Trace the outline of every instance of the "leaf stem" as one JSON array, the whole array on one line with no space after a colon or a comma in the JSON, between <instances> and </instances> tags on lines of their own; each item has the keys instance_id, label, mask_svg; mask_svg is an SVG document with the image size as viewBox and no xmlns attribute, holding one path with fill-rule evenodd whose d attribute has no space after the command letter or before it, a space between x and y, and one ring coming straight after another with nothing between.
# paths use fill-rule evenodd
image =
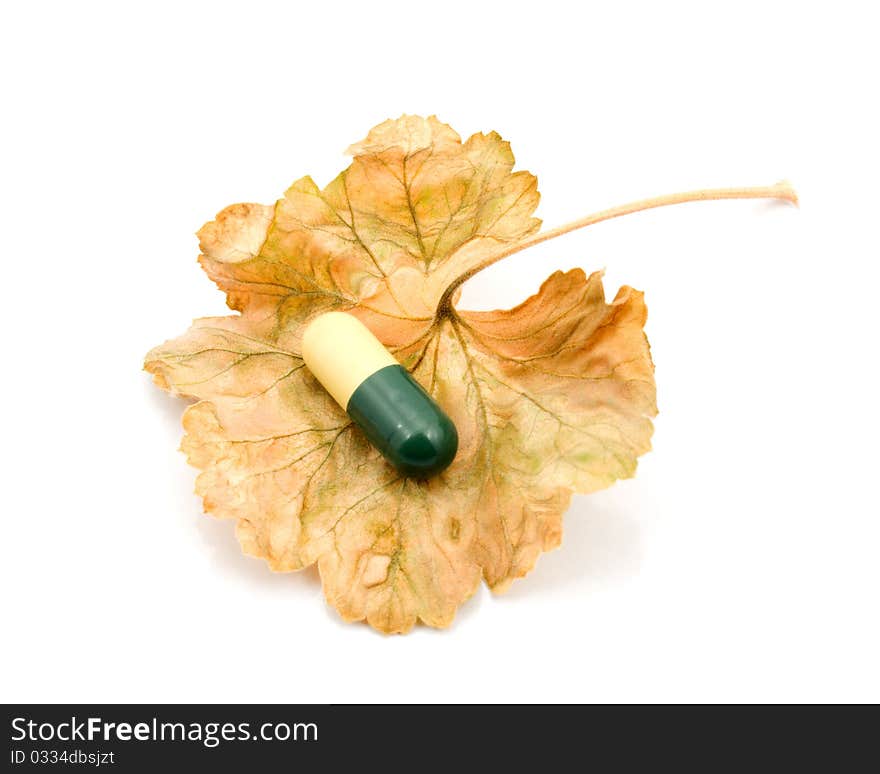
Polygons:
<instances>
[{"instance_id":1,"label":"leaf stem","mask_svg":"<svg viewBox=\"0 0 880 774\"><path fill-rule=\"evenodd\" d=\"M571 232L607 220L650 209L687 202L730 199L759 199L763 198L784 200L798 205L798 197L791 183L787 181L781 181L773 185L768 186L703 189L643 199L601 211L558 227L541 232L508 246L490 256L479 264L458 277L450 284L442 296L438 305L438 312L448 311L454 293L463 283L487 267L503 259L528 248Z\"/></svg>"}]
</instances>

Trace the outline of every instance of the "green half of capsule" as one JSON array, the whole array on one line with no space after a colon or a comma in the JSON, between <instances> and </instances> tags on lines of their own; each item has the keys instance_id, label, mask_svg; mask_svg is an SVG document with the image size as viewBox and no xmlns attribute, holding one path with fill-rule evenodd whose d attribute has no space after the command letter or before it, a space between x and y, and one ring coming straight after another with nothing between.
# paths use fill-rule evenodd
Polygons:
<instances>
[{"instance_id":1,"label":"green half of capsule","mask_svg":"<svg viewBox=\"0 0 880 774\"><path fill-rule=\"evenodd\" d=\"M416 478L427 478L444 470L454 459L459 444L455 425L434 400L394 358L365 325L352 315L334 311L317 316L306 327L302 340L302 353L306 366L335 400L362 429L369 441L404 475Z\"/></svg>"},{"instance_id":2,"label":"green half of capsule","mask_svg":"<svg viewBox=\"0 0 880 774\"><path fill-rule=\"evenodd\" d=\"M360 426L371 443L404 475L417 478L426 478L439 473L451 464L457 452L458 438L456 428L447 415L406 369L399 365L389 365L377 371L360 384L350 398L346 410L353 420Z\"/></svg>"}]
</instances>

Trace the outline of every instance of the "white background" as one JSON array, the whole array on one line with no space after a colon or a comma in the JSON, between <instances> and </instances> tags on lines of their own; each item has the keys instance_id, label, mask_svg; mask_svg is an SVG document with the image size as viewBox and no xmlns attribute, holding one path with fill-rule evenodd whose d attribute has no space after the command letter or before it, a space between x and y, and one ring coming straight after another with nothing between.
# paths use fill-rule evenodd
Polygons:
<instances>
[{"instance_id":1,"label":"white background","mask_svg":"<svg viewBox=\"0 0 880 774\"><path fill-rule=\"evenodd\" d=\"M865 3L555 3L533 3L125 3L6 3L0 21L2 79L2 404L3 410L2 701L659 701L880 700L877 313L880 272L876 26ZM496 129L512 142L519 166L537 173L543 198L538 212L548 227L634 198L701 187L768 184L789 177L801 193L802 208L759 202L689 204L612 221L525 252L475 278L467 287L462 306L490 308L520 302L555 268L605 268L609 295L623 282L646 291L660 408L652 452L643 458L637 478L576 501L566 517L564 544L502 598L482 589L445 632L419 628L406 637L382 637L363 625L345 625L323 601L316 572L277 576L239 551L230 523L207 519L192 491L195 474L177 451L183 404L152 387L140 364L149 347L184 331L192 317L224 313L223 298L197 267L195 229L232 201L273 202L291 181L308 172L323 186L347 163L341 152L376 123L404 112L435 113L463 134Z\"/></svg>"}]
</instances>

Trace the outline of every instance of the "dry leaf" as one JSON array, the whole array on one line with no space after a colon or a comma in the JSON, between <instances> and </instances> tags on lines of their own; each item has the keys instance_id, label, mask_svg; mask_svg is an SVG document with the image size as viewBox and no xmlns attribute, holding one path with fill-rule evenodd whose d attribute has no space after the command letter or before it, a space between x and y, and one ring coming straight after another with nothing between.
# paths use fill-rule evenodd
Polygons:
<instances>
[{"instance_id":1,"label":"dry leaf","mask_svg":"<svg viewBox=\"0 0 880 774\"><path fill-rule=\"evenodd\" d=\"M196 483L207 513L236 520L242 548L279 571L297 570L317 562L327 599L346 620L365 620L382 632L407 632L418 620L435 627L448 626L458 606L476 591L482 575L496 592L531 570L541 552L560 544L562 516L573 492L591 492L634 474L637 456L648 450L656 407L652 364L643 328L646 312L641 293L625 287L607 304L599 274L554 272L534 295L512 310L483 313L456 310L454 292L467 277L523 244L538 228L536 179L527 172L514 172L511 148L496 133L474 135L465 142L438 119L406 116L381 124L350 149L354 162L322 191L308 176L294 183L275 206L240 204L229 207L200 230L201 264L240 315L197 320L186 334L149 352L145 366L162 388L199 400L185 411L183 450L201 472ZM332 309L348 311L360 318L416 377L453 419L461 439L453 466L428 482L402 478L373 448L305 368L299 354L302 329L313 316Z\"/></svg>"}]
</instances>

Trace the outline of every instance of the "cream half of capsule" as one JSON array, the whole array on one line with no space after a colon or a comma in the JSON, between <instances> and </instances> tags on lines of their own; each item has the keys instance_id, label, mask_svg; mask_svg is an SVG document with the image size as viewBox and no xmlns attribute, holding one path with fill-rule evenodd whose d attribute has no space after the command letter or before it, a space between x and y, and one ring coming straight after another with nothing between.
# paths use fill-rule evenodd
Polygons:
<instances>
[{"instance_id":1,"label":"cream half of capsule","mask_svg":"<svg viewBox=\"0 0 880 774\"><path fill-rule=\"evenodd\" d=\"M436 402L358 319L344 312L328 312L316 318L307 326L302 339L302 354L306 366L336 401L362 429L369 440L402 474L417 478L425 478L439 473L451 463L457 451L458 437L454 424Z\"/></svg>"}]
</instances>

